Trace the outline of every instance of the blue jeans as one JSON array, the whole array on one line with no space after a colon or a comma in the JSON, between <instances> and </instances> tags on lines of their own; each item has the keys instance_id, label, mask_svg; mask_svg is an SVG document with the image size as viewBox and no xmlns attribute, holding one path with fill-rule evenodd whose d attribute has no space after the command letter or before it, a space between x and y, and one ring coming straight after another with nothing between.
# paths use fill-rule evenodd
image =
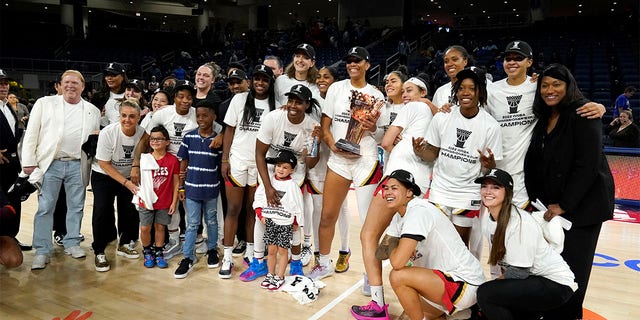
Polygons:
<instances>
[{"instance_id":1,"label":"blue jeans","mask_svg":"<svg viewBox=\"0 0 640 320\"><path fill-rule=\"evenodd\" d=\"M195 200L187 198L186 201L186 224L185 239L183 247L183 251L184 257L195 261L195 245L198 228L202 219L202 214L204 211L204 219L207 231L207 246L209 250L216 248L218 239L217 205L217 198L206 200Z\"/></svg>"},{"instance_id":2,"label":"blue jeans","mask_svg":"<svg viewBox=\"0 0 640 320\"><path fill-rule=\"evenodd\" d=\"M81 238L80 234L85 198L85 188L83 183L81 174L82 170L80 161L62 161L54 160L44 174L41 191L38 197L38 208L34 217L33 247L36 249L36 255L50 255L52 251L52 242L53 214L61 187L64 186L66 193L66 200L67 206L66 219L67 233L63 241L64 247L69 248L75 246L79 246Z\"/></svg>"}]
</instances>

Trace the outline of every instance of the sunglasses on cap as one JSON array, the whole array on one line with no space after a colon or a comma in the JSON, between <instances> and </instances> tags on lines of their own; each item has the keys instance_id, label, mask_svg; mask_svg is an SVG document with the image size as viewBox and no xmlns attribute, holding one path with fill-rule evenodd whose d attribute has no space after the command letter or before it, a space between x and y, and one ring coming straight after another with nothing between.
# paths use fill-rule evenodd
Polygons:
<instances>
[{"instance_id":1,"label":"sunglasses on cap","mask_svg":"<svg viewBox=\"0 0 640 320\"><path fill-rule=\"evenodd\" d=\"M504 57L504 61L508 62L513 61L519 62L523 61L526 57L525 57L521 55L514 55L512 56L506 56Z\"/></svg>"}]
</instances>

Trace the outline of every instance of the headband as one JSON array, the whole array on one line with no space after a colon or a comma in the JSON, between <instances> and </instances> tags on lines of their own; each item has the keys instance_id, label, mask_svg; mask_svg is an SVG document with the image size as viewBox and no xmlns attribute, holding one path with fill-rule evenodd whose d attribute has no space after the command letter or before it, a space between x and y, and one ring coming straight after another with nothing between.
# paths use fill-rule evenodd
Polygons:
<instances>
[{"instance_id":1,"label":"headband","mask_svg":"<svg viewBox=\"0 0 640 320\"><path fill-rule=\"evenodd\" d=\"M420 88L424 90L427 90L427 87L424 81L416 77L413 77L409 79L405 82L409 82L414 84Z\"/></svg>"}]
</instances>

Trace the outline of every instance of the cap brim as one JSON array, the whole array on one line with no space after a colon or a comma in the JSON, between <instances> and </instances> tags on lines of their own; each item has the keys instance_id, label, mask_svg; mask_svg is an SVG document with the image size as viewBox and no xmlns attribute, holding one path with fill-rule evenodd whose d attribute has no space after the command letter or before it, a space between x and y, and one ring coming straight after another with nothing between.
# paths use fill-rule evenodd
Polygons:
<instances>
[{"instance_id":1,"label":"cap brim","mask_svg":"<svg viewBox=\"0 0 640 320\"><path fill-rule=\"evenodd\" d=\"M497 185L505 187L504 186L504 184L497 179L497 178L489 176L481 176L483 177L479 177L474 180L474 183L478 184L482 184L485 180L491 180L497 184Z\"/></svg>"},{"instance_id":2,"label":"cap brim","mask_svg":"<svg viewBox=\"0 0 640 320\"><path fill-rule=\"evenodd\" d=\"M303 97L302 95L294 92L288 92L284 94L284 95L288 97L290 96L294 96L304 101L306 101L310 99L310 98Z\"/></svg>"},{"instance_id":3,"label":"cap brim","mask_svg":"<svg viewBox=\"0 0 640 320\"><path fill-rule=\"evenodd\" d=\"M114 70L104 70L103 73L105 75L118 75L123 74L123 72L119 72Z\"/></svg>"}]
</instances>

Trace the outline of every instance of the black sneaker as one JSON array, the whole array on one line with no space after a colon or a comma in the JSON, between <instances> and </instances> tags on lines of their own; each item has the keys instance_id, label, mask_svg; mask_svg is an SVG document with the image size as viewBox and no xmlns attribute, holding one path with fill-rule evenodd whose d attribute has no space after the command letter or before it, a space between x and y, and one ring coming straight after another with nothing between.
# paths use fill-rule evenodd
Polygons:
<instances>
[{"instance_id":1,"label":"black sneaker","mask_svg":"<svg viewBox=\"0 0 640 320\"><path fill-rule=\"evenodd\" d=\"M180 263L173 276L177 279L182 279L187 277L189 273L193 271L195 265L194 264L192 260L188 258L184 258Z\"/></svg>"},{"instance_id":2,"label":"black sneaker","mask_svg":"<svg viewBox=\"0 0 640 320\"><path fill-rule=\"evenodd\" d=\"M65 235L63 234L58 233L54 233L54 243L59 246L63 246L63 240Z\"/></svg>"},{"instance_id":3,"label":"black sneaker","mask_svg":"<svg viewBox=\"0 0 640 320\"><path fill-rule=\"evenodd\" d=\"M239 240L236 246L233 248L232 253L235 256L239 256L243 254L245 252L246 248L246 241L242 240Z\"/></svg>"},{"instance_id":4,"label":"black sneaker","mask_svg":"<svg viewBox=\"0 0 640 320\"><path fill-rule=\"evenodd\" d=\"M219 265L219 259L218 252L216 248L213 249L208 251L207 254L207 264L208 268L217 268Z\"/></svg>"}]
</instances>

